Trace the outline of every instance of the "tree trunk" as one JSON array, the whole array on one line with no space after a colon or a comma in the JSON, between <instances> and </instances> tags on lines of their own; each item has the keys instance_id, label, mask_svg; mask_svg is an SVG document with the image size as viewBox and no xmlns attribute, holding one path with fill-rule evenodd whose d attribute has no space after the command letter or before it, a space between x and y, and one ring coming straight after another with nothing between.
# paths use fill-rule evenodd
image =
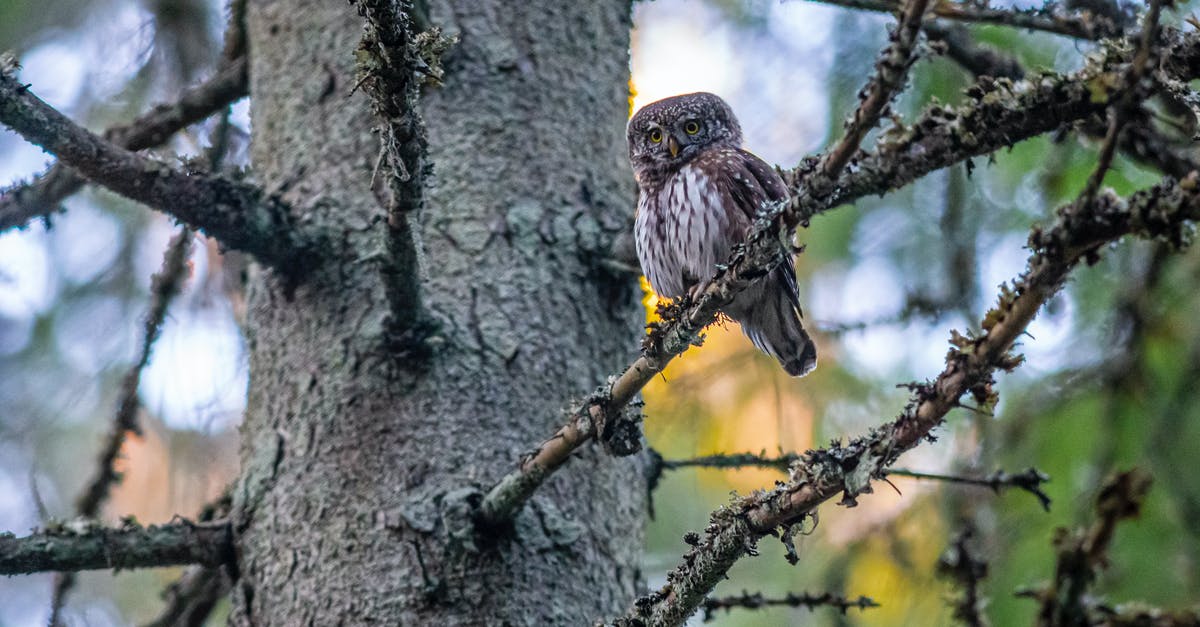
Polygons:
<instances>
[{"instance_id":1,"label":"tree trunk","mask_svg":"<svg viewBox=\"0 0 1200 627\"><path fill-rule=\"evenodd\" d=\"M235 624L586 624L626 608L638 589L646 490L637 464L588 449L541 490L510 528L485 537L472 534L469 507L528 450L564 419L563 410L622 366L635 353L641 321L636 288L601 269L610 241L630 223L632 182L624 158L630 18L628 0L589 2L462 0L429 2L429 22L462 39L444 55L444 86L427 88L422 101L434 171L416 227L422 242L423 300L438 329L417 349L400 356L386 348L388 302L384 291L386 211L371 190L380 149L365 94L355 92L354 54L363 26L353 6L337 0L250 0L249 17L254 170L261 182L335 235L334 260L293 289L265 270L250 271L247 330L251 379L242 453L244 472L234 498L240 573L233 618Z\"/></svg>"}]
</instances>

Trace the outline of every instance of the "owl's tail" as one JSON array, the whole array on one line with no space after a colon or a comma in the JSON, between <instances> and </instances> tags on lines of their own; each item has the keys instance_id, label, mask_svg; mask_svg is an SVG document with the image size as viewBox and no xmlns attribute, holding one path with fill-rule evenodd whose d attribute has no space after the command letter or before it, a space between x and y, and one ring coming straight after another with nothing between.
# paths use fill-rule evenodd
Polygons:
<instances>
[{"instance_id":1,"label":"owl's tail","mask_svg":"<svg viewBox=\"0 0 1200 627\"><path fill-rule=\"evenodd\" d=\"M809 373L816 367L817 359L815 344L803 328L794 275L792 268L785 266L776 269L765 280L741 293L727 309L726 313L740 323L745 334L757 348L777 359L786 372L791 376L800 377Z\"/></svg>"}]
</instances>

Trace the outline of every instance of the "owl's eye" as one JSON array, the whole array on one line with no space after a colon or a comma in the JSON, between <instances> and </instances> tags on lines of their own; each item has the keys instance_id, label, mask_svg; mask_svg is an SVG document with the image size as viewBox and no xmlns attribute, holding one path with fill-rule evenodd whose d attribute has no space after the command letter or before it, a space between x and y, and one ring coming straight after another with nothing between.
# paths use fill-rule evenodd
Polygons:
<instances>
[{"instance_id":1,"label":"owl's eye","mask_svg":"<svg viewBox=\"0 0 1200 627\"><path fill-rule=\"evenodd\" d=\"M650 141L656 144L661 142L663 138L662 130L655 129L650 132L649 137Z\"/></svg>"},{"instance_id":2,"label":"owl's eye","mask_svg":"<svg viewBox=\"0 0 1200 627\"><path fill-rule=\"evenodd\" d=\"M700 130L700 126L698 122L694 121L690 121L685 124L684 128L685 132L689 135L693 135L697 134Z\"/></svg>"}]
</instances>

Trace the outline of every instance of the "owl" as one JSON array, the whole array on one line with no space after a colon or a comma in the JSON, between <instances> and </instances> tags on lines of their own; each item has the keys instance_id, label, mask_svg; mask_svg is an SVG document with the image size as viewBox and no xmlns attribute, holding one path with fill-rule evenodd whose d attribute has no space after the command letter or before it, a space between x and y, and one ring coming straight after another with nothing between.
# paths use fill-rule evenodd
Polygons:
<instances>
[{"instance_id":1,"label":"owl","mask_svg":"<svg viewBox=\"0 0 1200 627\"><path fill-rule=\"evenodd\" d=\"M675 299L706 285L716 273L716 265L727 262L735 245L745 239L763 203L786 198L787 188L777 172L756 156L742 149L741 127L728 104L712 93L691 93L656 101L638 110L627 126L629 157L640 190L634 232L641 269L658 295ZM816 366L816 347L802 326L794 266L790 261L779 266L767 276L737 295L722 311L738 323L755 347L775 358L791 376L804 376Z\"/></svg>"}]
</instances>

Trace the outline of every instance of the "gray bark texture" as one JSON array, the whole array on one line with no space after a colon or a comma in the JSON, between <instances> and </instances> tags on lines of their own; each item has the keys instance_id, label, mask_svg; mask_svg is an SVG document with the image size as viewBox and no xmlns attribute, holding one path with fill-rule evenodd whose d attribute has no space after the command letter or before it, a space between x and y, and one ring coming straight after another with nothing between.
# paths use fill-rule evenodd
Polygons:
<instances>
[{"instance_id":1,"label":"gray bark texture","mask_svg":"<svg viewBox=\"0 0 1200 627\"><path fill-rule=\"evenodd\" d=\"M565 418L563 411L635 356L643 322L636 287L601 270L603 251L630 222L632 183L624 155L630 15L628 0L589 2L462 0L428 2L428 21L461 40L444 55L444 86L427 88L421 102L433 168L423 212L413 220L421 246L423 303L438 329L410 354L397 355L385 339L389 314L385 288L387 211L371 187L380 147L365 94L355 92L355 53L364 24L352 5L331 0L251 0L248 14L254 171L263 185L295 208L297 223L329 233L330 259L296 287L266 268L250 270L246 329L252 380L242 448L243 474L235 493L234 526L241 573L234 592L233 624L578 625L619 614L638 593L646 494L640 464L589 447L545 486L507 529L475 535L468 515L480 495Z\"/></svg>"}]
</instances>

